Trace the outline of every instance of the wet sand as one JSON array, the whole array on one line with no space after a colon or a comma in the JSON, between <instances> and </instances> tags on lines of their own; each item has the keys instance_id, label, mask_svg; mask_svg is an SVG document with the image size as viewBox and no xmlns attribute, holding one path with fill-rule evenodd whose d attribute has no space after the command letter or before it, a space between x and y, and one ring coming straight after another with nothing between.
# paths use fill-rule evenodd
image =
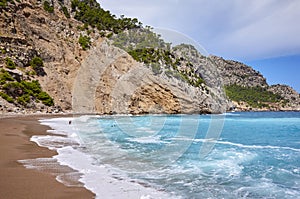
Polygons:
<instances>
[{"instance_id":1,"label":"wet sand","mask_svg":"<svg viewBox=\"0 0 300 199\"><path fill-rule=\"evenodd\" d=\"M8 199L12 198L16 199L23 198L39 199L44 198L70 198L74 199L78 198L95 198L94 194L83 187L68 187L63 184L56 181L55 176L49 172L39 171L35 169L27 169L17 160L51 157L56 154L55 152L38 146L29 140L32 135L45 135L48 128L39 124L38 119L48 118L45 116L20 116L18 117L0 118L0 178L0 198L4 198Z\"/></svg>"}]
</instances>

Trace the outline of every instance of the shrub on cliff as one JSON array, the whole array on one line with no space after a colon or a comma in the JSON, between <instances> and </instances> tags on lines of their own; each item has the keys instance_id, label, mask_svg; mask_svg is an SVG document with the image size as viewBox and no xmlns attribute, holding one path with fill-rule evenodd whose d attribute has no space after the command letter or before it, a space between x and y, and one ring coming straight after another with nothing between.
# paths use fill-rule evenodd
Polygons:
<instances>
[{"instance_id":1,"label":"shrub on cliff","mask_svg":"<svg viewBox=\"0 0 300 199\"><path fill-rule=\"evenodd\" d=\"M10 103L14 103L14 99L5 93L4 92L0 92L0 96L5 100Z\"/></svg>"},{"instance_id":2,"label":"shrub on cliff","mask_svg":"<svg viewBox=\"0 0 300 199\"><path fill-rule=\"evenodd\" d=\"M15 101L14 99L16 99L18 104L25 106L29 103L31 99L36 100L41 100L44 105L50 106L54 105L54 102L50 95L43 91L38 81L34 79L34 81L11 82L4 84L2 88L6 92L1 94L2 98L6 99L7 101L11 103Z\"/></svg>"},{"instance_id":3,"label":"shrub on cliff","mask_svg":"<svg viewBox=\"0 0 300 199\"><path fill-rule=\"evenodd\" d=\"M64 14L67 18L70 18L70 15L67 8L64 6L61 7Z\"/></svg>"},{"instance_id":4,"label":"shrub on cliff","mask_svg":"<svg viewBox=\"0 0 300 199\"><path fill-rule=\"evenodd\" d=\"M18 82L9 82L11 83L7 83L3 85L3 88L6 93L7 94L12 97L14 98L22 95L23 93L21 84Z\"/></svg>"},{"instance_id":5,"label":"shrub on cliff","mask_svg":"<svg viewBox=\"0 0 300 199\"><path fill-rule=\"evenodd\" d=\"M114 33L118 33L122 31L123 30L135 28L140 27L141 25L135 17L134 19L121 17L120 19L116 18L116 16L111 14L109 11L106 11L100 7L100 4L95 0L72 0L71 4L72 10L72 12L75 12L75 19L87 24L94 28L95 27L100 31L113 31Z\"/></svg>"},{"instance_id":6,"label":"shrub on cliff","mask_svg":"<svg viewBox=\"0 0 300 199\"><path fill-rule=\"evenodd\" d=\"M39 93L43 91L42 90L40 85L38 81L36 80L32 80L34 81L21 81L21 87L24 92L31 95L31 96L35 96L39 94Z\"/></svg>"},{"instance_id":7,"label":"shrub on cliff","mask_svg":"<svg viewBox=\"0 0 300 199\"><path fill-rule=\"evenodd\" d=\"M44 66L43 61L40 57L35 56L30 62L30 64L33 68L35 70L43 67Z\"/></svg>"},{"instance_id":8,"label":"shrub on cliff","mask_svg":"<svg viewBox=\"0 0 300 199\"><path fill-rule=\"evenodd\" d=\"M0 0L0 9L3 8L5 8L6 7L8 2L13 3L15 2L12 0Z\"/></svg>"},{"instance_id":9,"label":"shrub on cliff","mask_svg":"<svg viewBox=\"0 0 300 199\"><path fill-rule=\"evenodd\" d=\"M54 105L54 101L53 100L48 93L44 92L42 92L38 94L37 98L42 101L42 103L46 105L47 106L52 106Z\"/></svg>"},{"instance_id":10,"label":"shrub on cliff","mask_svg":"<svg viewBox=\"0 0 300 199\"><path fill-rule=\"evenodd\" d=\"M113 42L115 42L112 44L128 52L134 49L152 48L157 49L162 49L169 50L171 45L170 43L166 43L161 37L160 35L153 32L152 31L151 27L147 26L146 27L146 28L128 30L117 34L112 37Z\"/></svg>"},{"instance_id":11,"label":"shrub on cliff","mask_svg":"<svg viewBox=\"0 0 300 199\"><path fill-rule=\"evenodd\" d=\"M35 56L30 62L30 64L34 70L37 74L38 75L42 76L45 75L45 72L43 68L44 66L43 60L39 57Z\"/></svg>"},{"instance_id":12,"label":"shrub on cliff","mask_svg":"<svg viewBox=\"0 0 300 199\"><path fill-rule=\"evenodd\" d=\"M43 6L44 10L48 12L49 13L53 13L54 11L54 6L50 5L50 3L46 0L45 2L44 0Z\"/></svg>"},{"instance_id":13,"label":"shrub on cliff","mask_svg":"<svg viewBox=\"0 0 300 199\"><path fill-rule=\"evenodd\" d=\"M91 37L85 36L80 35L79 40L78 41L81 46L83 50L88 50L86 49L90 48L91 43L90 38Z\"/></svg>"},{"instance_id":14,"label":"shrub on cliff","mask_svg":"<svg viewBox=\"0 0 300 199\"><path fill-rule=\"evenodd\" d=\"M8 56L5 60L6 67L9 69L13 69L11 70L16 69L16 66L14 62L13 62Z\"/></svg>"},{"instance_id":15,"label":"shrub on cliff","mask_svg":"<svg viewBox=\"0 0 300 199\"><path fill-rule=\"evenodd\" d=\"M8 81L14 81L14 79L8 72L3 69L0 71L0 85L4 84Z\"/></svg>"},{"instance_id":16,"label":"shrub on cliff","mask_svg":"<svg viewBox=\"0 0 300 199\"><path fill-rule=\"evenodd\" d=\"M169 77L173 77L177 79L180 79L186 82L195 87L199 87L202 85L200 84L205 84L205 82L202 77L195 73L194 68L193 70L193 66L189 61L187 64L186 70L179 70L177 66L179 63L180 65L180 59L184 60L184 58L176 58L176 56L168 50L162 49L148 48L144 48L138 49L140 48L133 50L132 50L128 52L136 61L145 63L146 65L150 65L152 70L153 71L155 75L162 73L162 69L163 67L168 68L165 72L165 74ZM169 70L172 66L173 70Z\"/></svg>"},{"instance_id":17,"label":"shrub on cliff","mask_svg":"<svg viewBox=\"0 0 300 199\"><path fill-rule=\"evenodd\" d=\"M7 5L7 1L5 0L0 0L0 8L8 6Z\"/></svg>"},{"instance_id":18,"label":"shrub on cliff","mask_svg":"<svg viewBox=\"0 0 300 199\"><path fill-rule=\"evenodd\" d=\"M202 85L200 84L205 84L205 81L200 77L198 77L196 81L193 82L193 83L195 87L199 87Z\"/></svg>"},{"instance_id":19,"label":"shrub on cliff","mask_svg":"<svg viewBox=\"0 0 300 199\"><path fill-rule=\"evenodd\" d=\"M28 94L24 94L26 95L23 95L17 98L17 102L21 105L26 106L30 101L30 95Z\"/></svg>"},{"instance_id":20,"label":"shrub on cliff","mask_svg":"<svg viewBox=\"0 0 300 199\"><path fill-rule=\"evenodd\" d=\"M129 51L128 53L137 61L139 62L143 62L146 64L155 63L159 63L159 62L163 63L167 65L173 65L172 58L175 56L169 52L171 51L161 49L149 48L137 48L137 49Z\"/></svg>"}]
</instances>

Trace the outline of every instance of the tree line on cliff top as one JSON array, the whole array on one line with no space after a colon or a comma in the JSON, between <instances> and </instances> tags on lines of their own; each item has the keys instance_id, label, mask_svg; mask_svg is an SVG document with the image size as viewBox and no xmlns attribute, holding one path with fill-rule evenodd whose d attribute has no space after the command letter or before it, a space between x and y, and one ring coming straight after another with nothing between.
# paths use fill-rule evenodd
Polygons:
<instances>
[{"instance_id":1,"label":"tree line on cliff top","mask_svg":"<svg viewBox=\"0 0 300 199\"><path fill-rule=\"evenodd\" d=\"M125 30L129 29L138 28L142 26L142 23L140 22L135 18L131 19L132 18L127 18L122 15L118 18L114 15L109 12L111 11L107 11L101 8L99 3L94 0L73 0L71 3L72 12L76 12L74 18L84 23L89 25L94 28L96 28L100 31L111 31L114 33L119 33Z\"/></svg>"}]
</instances>

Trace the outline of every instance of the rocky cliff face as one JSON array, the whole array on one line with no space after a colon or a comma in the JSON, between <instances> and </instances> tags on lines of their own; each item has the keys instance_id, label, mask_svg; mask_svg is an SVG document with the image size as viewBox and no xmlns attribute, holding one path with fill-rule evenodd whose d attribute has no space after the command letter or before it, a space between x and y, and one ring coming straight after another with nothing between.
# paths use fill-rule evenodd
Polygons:
<instances>
[{"instance_id":1,"label":"rocky cliff face","mask_svg":"<svg viewBox=\"0 0 300 199\"><path fill-rule=\"evenodd\" d=\"M52 1L56 12L50 13L44 10L42 2L33 0L34 1L25 1L10 3L1 11L0 26L1 26L0 35L2 53L0 55L0 67L5 69L5 58L8 57L14 61L20 74L21 80L38 80L45 91L46 91L54 98L55 106L51 107L40 106L40 107L27 108L16 104L8 104L2 99L2 112L22 111L31 112L49 112L72 111L72 97L73 81L77 74L81 62L88 53L83 51L78 42L80 34L86 35L85 31L78 31L77 27L83 24L75 20L66 18L61 10L61 6L58 1ZM44 63L44 75L32 75L33 70L29 62L36 56L41 57ZM97 33L92 33L93 40L97 40L101 36ZM64 2L66 5L70 4L69 0Z\"/></svg>"},{"instance_id":2,"label":"rocky cliff face","mask_svg":"<svg viewBox=\"0 0 300 199\"><path fill-rule=\"evenodd\" d=\"M1 56L1 68L5 69L5 58L10 57L15 63L21 79L38 80L44 90L48 92L54 99L55 107L35 106L30 109L16 104L10 104L1 98L2 112L14 111L19 112L46 112L72 111L81 113L94 112L102 114L123 113L212 113L225 111L227 103L223 96L221 87L213 88L213 83L205 89L199 87L193 87L181 79L163 74L157 75L144 64L136 62L131 56L124 51L111 45L110 41L101 37L97 30L90 31L92 45L89 51L84 51L78 43L79 35L87 35L85 30L81 31L77 28L84 25L73 19L68 19L61 11L59 2L53 1L55 13L47 13L42 6L42 2L36 1L21 1L21 3L9 4L1 14L1 48L3 52ZM32 71L30 60L37 55L44 61L44 75L30 75ZM71 4L67 0L66 5Z\"/></svg>"},{"instance_id":3,"label":"rocky cliff face","mask_svg":"<svg viewBox=\"0 0 300 199\"><path fill-rule=\"evenodd\" d=\"M250 88L257 87L262 88L281 97L281 99L276 102L269 102L263 107L253 107L243 100L239 102L233 100L233 107L237 110L247 111L251 110L260 111L260 110L265 111L269 110L276 111L283 111L300 110L300 106L299 103L300 99L300 95L294 89L289 86L285 85L268 85L265 78L260 73L249 66L239 62L230 60L224 60L223 58L215 56L210 57L216 64L216 65L220 71L221 77L223 80L224 86L237 85L243 87Z\"/></svg>"},{"instance_id":4,"label":"rocky cliff face","mask_svg":"<svg viewBox=\"0 0 300 199\"><path fill-rule=\"evenodd\" d=\"M242 63L236 61L230 60L226 60L220 57L214 56L209 57L213 60L220 71L220 74L222 74L223 82L224 85L230 85L235 84L247 87L253 87L257 86L264 87L268 87L266 80L263 76L263 75L256 71L252 68Z\"/></svg>"},{"instance_id":5,"label":"rocky cliff face","mask_svg":"<svg viewBox=\"0 0 300 199\"><path fill-rule=\"evenodd\" d=\"M0 92L5 92L4 85L12 80L7 79L6 74L13 76L13 81L17 82L38 80L43 90L47 92L54 100L55 106L46 106L36 99L34 94L25 101L32 106L19 104L20 97L9 103L5 96L0 97L0 113L15 112L19 113L52 112L65 112L111 114L122 113L126 114L159 113L218 113L226 111L232 105L225 94L223 85L239 84L245 86L262 86L294 103L287 104L289 109L297 109L299 105L299 94L287 87L277 86L269 87L264 77L249 67L234 61L227 61L215 56L211 57L204 57L193 48L187 45L179 46L171 50L175 66L169 66L165 63L159 62L158 69L154 70L150 64L138 62L125 51L113 45L113 42L103 36L103 32L99 32L95 27L85 27L83 23L75 20L71 11L71 1L67 0L61 1L52 1L54 12L47 12L43 6L44 1L28 0L18 2L10 1L5 7L1 7L0 28L0 67L3 71L0 75L0 80L5 79L0 85ZM81 36L89 36L91 44L89 50L84 50L78 41ZM33 57L39 57L44 61L44 66L39 72L34 68L32 63ZM6 61L9 57L16 65L16 69L8 69ZM71 14L69 19L65 13L64 8Z\"/></svg>"},{"instance_id":6,"label":"rocky cliff face","mask_svg":"<svg viewBox=\"0 0 300 199\"><path fill-rule=\"evenodd\" d=\"M294 89L287 85L282 85L279 84L275 85L271 85L268 89L268 90L281 96L285 99L286 99L286 103L285 106L281 107L281 110L288 110L286 111L295 110L300 110L300 94L294 90Z\"/></svg>"},{"instance_id":7,"label":"rocky cliff face","mask_svg":"<svg viewBox=\"0 0 300 199\"><path fill-rule=\"evenodd\" d=\"M111 45L109 41L105 39L99 43L89 51L89 55L83 60L77 74L76 80L74 80L73 99L73 110L80 113L87 112L94 112L102 114L120 114L165 113L173 114L176 113L214 113L226 111L227 101L215 95L214 97L208 92L200 87L193 87L186 82L175 77L168 77L163 73L159 75L155 75L153 71L145 64L137 62L126 52L118 48ZM216 92L211 88L211 93Z\"/></svg>"}]
</instances>

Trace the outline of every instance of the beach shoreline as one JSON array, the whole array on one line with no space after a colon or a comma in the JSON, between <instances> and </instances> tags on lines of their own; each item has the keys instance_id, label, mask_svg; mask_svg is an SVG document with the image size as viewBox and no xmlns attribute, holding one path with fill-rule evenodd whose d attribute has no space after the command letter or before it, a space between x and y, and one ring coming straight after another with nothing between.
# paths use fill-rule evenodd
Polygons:
<instances>
[{"instance_id":1,"label":"beach shoreline","mask_svg":"<svg viewBox=\"0 0 300 199\"><path fill-rule=\"evenodd\" d=\"M170 198L170 195L162 190L158 190L152 187L146 186L139 182L135 182L129 179L121 179L113 177L111 172L103 165L99 167L93 165L92 159L79 151L75 150L76 154L66 157L75 159L65 165L64 154L61 158L60 150L48 148L32 138L59 136L67 138L67 135L54 133L57 130L44 123L46 121L63 121L64 125L72 127L69 130L72 131L73 122L68 123L75 118L79 118L83 114L56 114L52 115L38 114L36 115L15 115L2 115L0 118L0 142L1 150L0 171L1 178L0 187L0 198L97 198L132 198L136 199L145 198ZM84 166L78 167L72 163L78 163L76 158L79 158ZM92 169L94 173L81 173L81 171ZM62 148L72 149L72 145ZM89 181L89 180L92 174L93 181ZM91 168L85 168L87 163ZM93 184L96 176L97 183ZM88 116L92 116L95 114L90 114ZM71 175L71 179L67 178Z\"/></svg>"},{"instance_id":2,"label":"beach shoreline","mask_svg":"<svg viewBox=\"0 0 300 199\"><path fill-rule=\"evenodd\" d=\"M40 115L31 115L27 116L19 115L2 115L0 119L0 145L1 149L0 170L1 179L0 184L0 197L3 198L94 198L96 195L83 187L74 186L70 187L64 185L56 180L56 176L50 171L40 171L36 169L26 169L23 164L18 162L21 160L41 158L52 158L57 153L46 148L40 147L35 143L30 141L30 138L34 135L47 135L47 131L51 128L41 125L38 120L56 117L66 117L66 115Z\"/></svg>"}]
</instances>

